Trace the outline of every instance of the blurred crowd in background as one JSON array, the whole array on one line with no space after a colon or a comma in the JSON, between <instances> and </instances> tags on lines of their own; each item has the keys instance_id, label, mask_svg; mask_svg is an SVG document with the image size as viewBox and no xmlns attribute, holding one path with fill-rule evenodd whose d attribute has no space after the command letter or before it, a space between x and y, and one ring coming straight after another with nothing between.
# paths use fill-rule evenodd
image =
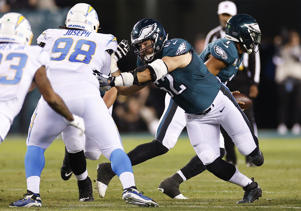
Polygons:
<instances>
[{"instance_id":1,"label":"blurred crowd in background","mask_svg":"<svg viewBox=\"0 0 301 211\"><path fill-rule=\"evenodd\" d=\"M284 135L289 132L295 135L301 135L301 53L300 32L301 28L297 20L279 17L273 19L269 13L264 14L269 18L263 19L264 15L262 6L267 5L259 0L240 0L234 1L237 5L239 13L248 13L257 19L263 34L263 41L260 49L261 63L261 71L258 97L254 100L256 121L259 129L276 129L279 134ZM200 53L204 46L205 37L209 30L217 25L216 8L219 1L175 0L125 0L105 1L99 0L97 1L83 1L91 4L99 13L101 32L114 34L118 40L127 39L134 23L143 17L150 17L155 18L162 22L171 37L183 37L193 44L196 51ZM164 92L149 85L133 96L119 96L114 106L113 116L121 132L147 131L154 134L164 107ZM31 23L35 38L44 30L48 28L56 28L64 24L64 19L69 8L79 1L68 0L0 0L0 14L12 11L17 11L23 13ZM26 134L31 115L39 98L39 94L36 90L28 94L22 110L12 126L11 133ZM120 63L121 70L128 70L135 67L135 55L131 52L127 60ZM291 7L300 6L300 1L289 0ZM138 12L132 12L131 8L135 8ZM279 10L285 9L280 4ZM289 16L294 17L294 10ZM287 25L283 23L283 19L287 21ZM277 8L277 1L273 7ZM288 19L295 21L295 25ZM277 21L281 18L282 23ZM206 10L206 6L211 9Z\"/></svg>"}]
</instances>

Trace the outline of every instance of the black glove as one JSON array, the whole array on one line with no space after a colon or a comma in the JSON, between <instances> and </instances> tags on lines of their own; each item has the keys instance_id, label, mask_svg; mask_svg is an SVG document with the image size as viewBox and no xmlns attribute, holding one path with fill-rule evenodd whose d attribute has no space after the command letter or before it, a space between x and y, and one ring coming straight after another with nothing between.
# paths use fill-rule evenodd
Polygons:
<instances>
[{"instance_id":1,"label":"black glove","mask_svg":"<svg viewBox=\"0 0 301 211\"><path fill-rule=\"evenodd\" d=\"M129 40L123 40L118 44L117 49L114 53L115 57L116 55L116 60L118 61L126 56L130 49L130 45L128 41Z\"/></svg>"}]
</instances>

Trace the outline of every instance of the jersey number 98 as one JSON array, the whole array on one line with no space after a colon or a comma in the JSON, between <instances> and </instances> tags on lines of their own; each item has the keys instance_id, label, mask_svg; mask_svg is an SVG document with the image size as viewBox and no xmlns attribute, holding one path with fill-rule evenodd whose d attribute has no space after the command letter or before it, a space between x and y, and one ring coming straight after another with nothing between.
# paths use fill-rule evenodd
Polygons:
<instances>
[{"instance_id":1,"label":"jersey number 98","mask_svg":"<svg viewBox=\"0 0 301 211\"><path fill-rule=\"evenodd\" d=\"M71 48L73 43L73 39L71 38L60 38L56 40L52 49L52 55L51 60L60 61L64 60L67 56L68 55L70 50L71 50L71 54L68 59L71 62L78 62L82 63L89 64L95 52L96 46L96 45L93 41L85 40L78 40L74 48Z\"/></svg>"}]
</instances>

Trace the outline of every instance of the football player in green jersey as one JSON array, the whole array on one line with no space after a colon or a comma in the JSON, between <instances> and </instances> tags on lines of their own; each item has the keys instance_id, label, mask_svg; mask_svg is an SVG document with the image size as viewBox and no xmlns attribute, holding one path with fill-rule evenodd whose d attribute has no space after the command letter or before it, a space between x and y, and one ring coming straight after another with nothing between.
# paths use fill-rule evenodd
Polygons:
<instances>
[{"instance_id":1,"label":"football player in green jersey","mask_svg":"<svg viewBox=\"0 0 301 211\"><path fill-rule=\"evenodd\" d=\"M248 121L242 113L230 92L211 72L217 74L226 67L240 62L238 55L243 52L249 52L255 50L260 41L260 31L255 19L247 15L237 15L228 24L228 39L221 43L234 52L230 55L222 48L217 45L204 61L197 56L189 43L182 39L175 39L167 40L167 35L162 25L157 21L150 19L143 19L134 26L131 36L132 42L138 54L138 68L131 72L126 72L107 80L101 79L104 86L109 81L112 86L121 86L144 85L149 82L153 82L160 88L165 90L172 98L167 110L177 110L177 105L186 112L186 125L190 141L205 168L221 179L234 183L244 188L245 192L243 199L239 203L247 203L252 202L261 196L261 190L258 184L239 172L233 165L221 160L219 146L219 139L220 125L224 127L231 136L241 153L250 157L253 163L258 166L263 165L263 156L259 149L257 137L251 132ZM139 150L142 157L143 152L156 151L157 155L148 154L142 159L131 155L133 151L128 153L133 165L137 164L168 151L168 147L162 142L155 140L148 151ZM160 137L160 131L166 131L165 125L160 125L156 136ZM222 60L215 58L214 54L218 55ZM169 115L162 118L169 119Z\"/></svg>"}]
</instances>

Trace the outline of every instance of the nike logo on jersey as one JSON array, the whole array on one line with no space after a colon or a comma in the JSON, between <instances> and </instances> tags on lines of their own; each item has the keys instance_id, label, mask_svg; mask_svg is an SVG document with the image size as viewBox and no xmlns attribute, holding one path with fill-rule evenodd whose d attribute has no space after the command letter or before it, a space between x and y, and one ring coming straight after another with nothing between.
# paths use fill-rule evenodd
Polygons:
<instances>
[{"instance_id":1,"label":"nike logo on jersey","mask_svg":"<svg viewBox=\"0 0 301 211\"><path fill-rule=\"evenodd\" d=\"M223 111L225 107L224 107L219 111L222 112L223 112Z\"/></svg>"}]
</instances>

